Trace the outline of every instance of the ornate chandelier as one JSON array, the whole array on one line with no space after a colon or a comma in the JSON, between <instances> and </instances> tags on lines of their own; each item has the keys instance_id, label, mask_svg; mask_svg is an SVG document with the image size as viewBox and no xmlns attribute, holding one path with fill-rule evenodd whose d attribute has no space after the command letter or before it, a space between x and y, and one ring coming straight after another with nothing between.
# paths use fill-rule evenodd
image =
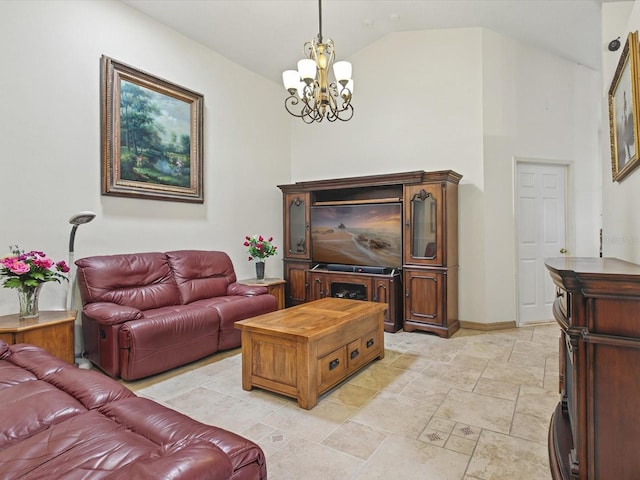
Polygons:
<instances>
[{"instance_id":1,"label":"ornate chandelier","mask_svg":"<svg viewBox=\"0 0 640 480\"><path fill-rule=\"evenodd\" d=\"M352 68L351 63L346 61L334 62L335 52L333 40L329 39L323 42L322 31L322 15L321 0L318 0L319 8L319 34L310 42L306 42L303 49L306 58L297 62L298 70L287 70L283 72L283 83L289 94L285 101L285 108L292 115L300 118L306 123L320 122L326 117L328 121L332 122L336 120L347 121L353 117L353 108L351 101L353 91ZM329 82L329 71L332 65L336 82Z\"/></svg>"}]
</instances>

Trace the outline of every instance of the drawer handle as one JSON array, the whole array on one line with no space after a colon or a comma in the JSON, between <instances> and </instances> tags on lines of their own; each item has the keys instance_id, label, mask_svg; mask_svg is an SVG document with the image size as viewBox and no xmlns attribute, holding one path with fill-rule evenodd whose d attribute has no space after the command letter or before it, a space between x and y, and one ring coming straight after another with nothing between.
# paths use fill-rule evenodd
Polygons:
<instances>
[{"instance_id":1,"label":"drawer handle","mask_svg":"<svg viewBox=\"0 0 640 480\"><path fill-rule=\"evenodd\" d=\"M350 359L352 360L356 358L359 354L359 350L357 348L350 353Z\"/></svg>"},{"instance_id":2,"label":"drawer handle","mask_svg":"<svg viewBox=\"0 0 640 480\"><path fill-rule=\"evenodd\" d=\"M329 370L332 370L338 367L340 363L339 359L335 358L337 359L332 360L329 364Z\"/></svg>"},{"instance_id":3,"label":"drawer handle","mask_svg":"<svg viewBox=\"0 0 640 480\"><path fill-rule=\"evenodd\" d=\"M374 341L373 339L369 339L366 343L366 347L369 348L374 345Z\"/></svg>"}]
</instances>

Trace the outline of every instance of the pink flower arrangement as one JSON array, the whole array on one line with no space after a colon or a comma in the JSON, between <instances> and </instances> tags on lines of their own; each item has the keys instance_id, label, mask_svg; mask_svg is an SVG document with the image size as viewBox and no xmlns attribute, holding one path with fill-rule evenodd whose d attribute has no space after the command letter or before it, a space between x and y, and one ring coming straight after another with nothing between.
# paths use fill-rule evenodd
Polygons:
<instances>
[{"instance_id":1,"label":"pink flower arrangement","mask_svg":"<svg viewBox=\"0 0 640 480\"><path fill-rule=\"evenodd\" d=\"M251 236L246 236L245 239L244 246L248 247L249 261L257 258L261 261L277 253L277 246L271 242L273 242L273 236L266 239L261 235L255 235Z\"/></svg>"},{"instance_id":2,"label":"pink flower arrangement","mask_svg":"<svg viewBox=\"0 0 640 480\"><path fill-rule=\"evenodd\" d=\"M34 288L43 283L52 281L59 282L66 279L64 273L69 273L69 268L64 261L55 262L47 256L44 252L38 251L25 252L21 250L16 246L10 247L11 255L5 257L0 260L0 277L4 278L3 288L17 288L21 289Z\"/></svg>"}]
</instances>

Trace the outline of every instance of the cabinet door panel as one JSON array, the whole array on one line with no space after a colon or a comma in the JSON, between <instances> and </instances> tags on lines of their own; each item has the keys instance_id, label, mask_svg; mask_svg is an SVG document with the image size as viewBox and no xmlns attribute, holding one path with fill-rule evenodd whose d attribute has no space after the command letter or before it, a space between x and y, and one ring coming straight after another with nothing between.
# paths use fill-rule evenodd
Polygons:
<instances>
[{"instance_id":1,"label":"cabinet door panel","mask_svg":"<svg viewBox=\"0 0 640 480\"><path fill-rule=\"evenodd\" d=\"M406 186L404 211L405 225L404 252L404 263L418 265L444 265L444 227L443 216L444 210L442 190L439 184L429 185Z\"/></svg>"},{"instance_id":2,"label":"cabinet door panel","mask_svg":"<svg viewBox=\"0 0 640 480\"><path fill-rule=\"evenodd\" d=\"M285 290L286 292L286 305L289 306L296 305L308 301L307 292L307 276L308 264L300 262L285 262L285 278L287 282Z\"/></svg>"},{"instance_id":3,"label":"cabinet door panel","mask_svg":"<svg viewBox=\"0 0 640 480\"><path fill-rule=\"evenodd\" d=\"M293 193L284 195L284 215L285 257L311 260L310 244L309 221L309 193Z\"/></svg>"},{"instance_id":4,"label":"cabinet door panel","mask_svg":"<svg viewBox=\"0 0 640 480\"><path fill-rule=\"evenodd\" d=\"M369 300L375 302L386 303L389 307L385 313L384 316L385 327L390 328L394 331L393 328L395 327L394 323L395 317L396 299L397 295L392 290L393 285L391 280L386 278L376 278L373 282L374 288ZM386 327L388 323L390 327Z\"/></svg>"},{"instance_id":5,"label":"cabinet door panel","mask_svg":"<svg viewBox=\"0 0 640 480\"><path fill-rule=\"evenodd\" d=\"M309 276L310 288L310 301L318 300L327 296L327 280L325 275L320 273L315 272L311 272Z\"/></svg>"},{"instance_id":6,"label":"cabinet door panel","mask_svg":"<svg viewBox=\"0 0 640 480\"><path fill-rule=\"evenodd\" d=\"M444 276L441 272L412 270L406 272L406 276L404 288L406 293L405 298L405 318L409 320L434 324L443 325L444 283Z\"/></svg>"}]
</instances>

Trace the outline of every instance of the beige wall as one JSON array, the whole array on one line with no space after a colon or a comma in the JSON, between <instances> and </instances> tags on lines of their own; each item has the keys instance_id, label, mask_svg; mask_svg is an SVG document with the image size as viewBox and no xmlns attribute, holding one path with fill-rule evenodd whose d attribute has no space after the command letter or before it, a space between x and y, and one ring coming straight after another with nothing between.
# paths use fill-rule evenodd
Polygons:
<instances>
[{"instance_id":1,"label":"beige wall","mask_svg":"<svg viewBox=\"0 0 640 480\"><path fill-rule=\"evenodd\" d=\"M308 126L293 123L291 141L292 173L294 181L399 171L452 169L462 174L459 208L460 278L460 319L473 322L499 322L516 320L516 272L513 194L514 162L516 158L543 159L571 163L582 190L572 189L570 203L574 205L574 214L587 220L571 227L574 247L584 255L596 255L599 224L599 202L586 192L600 192L597 147L599 114L597 73L578 65L484 29L462 29L395 33L360 51L351 58L356 83L354 95L355 117L348 124Z\"/></svg>"},{"instance_id":2,"label":"beige wall","mask_svg":"<svg viewBox=\"0 0 640 480\"><path fill-rule=\"evenodd\" d=\"M484 189L483 204L486 217L490 222L490 228L485 228L485 272L484 281L487 321L494 322L515 320L518 305L518 282L514 185L516 162L522 161L566 165L568 170L567 201L568 206L566 247L571 255L597 255L600 223L599 213L600 197L599 193L600 173L598 167L598 119L600 105L592 100L598 97L599 72L572 63L485 29L483 37ZM541 264L540 274L547 275Z\"/></svg>"},{"instance_id":3,"label":"beige wall","mask_svg":"<svg viewBox=\"0 0 640 480\"><path fill-rule=\"evenodd\" d=\"M94 210L99 218L78 230L76 257L105 253L209 247L229 252L241 277L253 274L240 242L246 233L272 233L281 244L281 202L277 184L295 181L414 170L453 169L464 175L460 191L460 318L467 321L492 322L516 320L513 197L513 167L515 158L560 160L571 164L572 248L581 255L597 255L601 189L603 142L595 139L606 135L597 94L600 74L480 28L394 33L352 56L356 82L354 119L346 123L307 125L287 116L282 107L285 90L118 2L0 2L0 54L5 66L0 85L3 187L0 191L0 246L13 244L45 250L57 259L66 257L69 215L80 210ZM100 196L99 59L102 53L199 92L205 95L205 205L195 205ZM637 195L638 173L620 185L604 186L605 230L612 237L608 250L637 260L639 247L631 245L640 235L637 221L630 224ZM43 308L63 308L64 288L47 284L43 294ZM0 314L16 311L14 292L0 289ZM267 264L267 275L282 274L278 257Z\"/></svg>"},{"instance_id":4,"label":"beige wall","mask_svg":"<svg viewBox=\"0 0 640 480\"><path fill-rule=\"evenodd\" d=\"M81 210L94 210L98 218L78 230L75 246L76 259L88 255L190 248L217 249L229 252L239 276L251 277L254 273L242 245L246 234L260 233L273 236L281 243L282 220L280 192L274 185L290 181L288 115L283 110L281 88L124 5L113 1L68 2L45 1L0 1L0 56L3 65L0 80L0 148L0 256L15 243L26 249L44 250L55 259L66 259L71 215ZM100 94L99 63L102 53L203 94L204 98L204 169L205 201L203 205L100 196ZM62 309L65 304L65 287L47 283L42 291L41 308ZM17 312L17 297L14 291L0 288L0 314ZM275 277L283 274L279 257L267 262L267 274Z\"/></svg>"}]
</instances>

